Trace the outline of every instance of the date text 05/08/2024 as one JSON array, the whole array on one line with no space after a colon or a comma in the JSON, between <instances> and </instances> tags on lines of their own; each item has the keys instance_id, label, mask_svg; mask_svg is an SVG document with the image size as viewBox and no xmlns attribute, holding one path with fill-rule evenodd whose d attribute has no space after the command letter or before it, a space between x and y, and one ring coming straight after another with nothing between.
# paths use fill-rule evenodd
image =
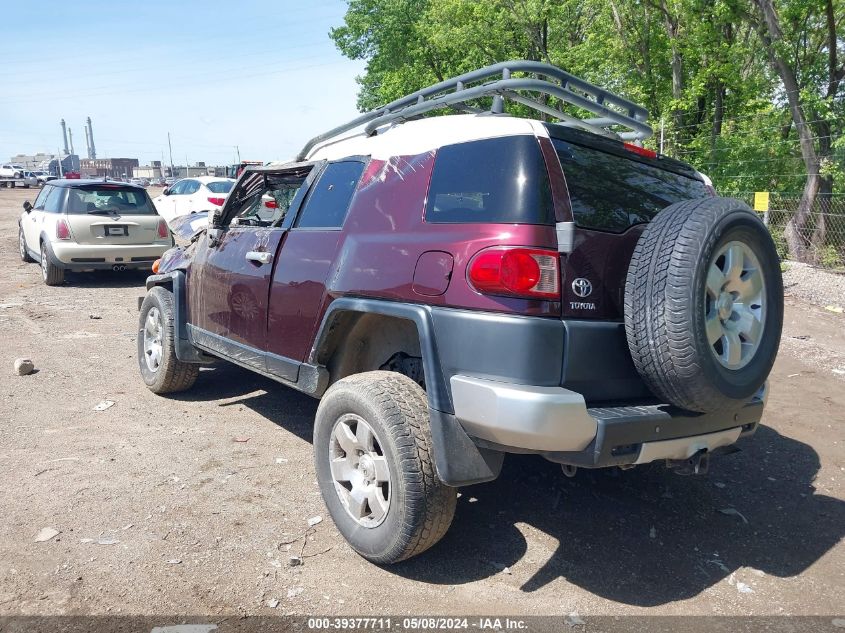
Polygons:
<instances>
[{"instance_id":1,"label":"date text 05/08/2024","mask_svg":"<svg viewBox=\"0 0 845 633\"><path fill-rule=\"evenodd\" d=\"M307 624L308 628L314 630L375 630L464 630L473 629L483 631L516 630L525 630L527 626L524 620L518 619L491 617L477 617L473 618L461 617L406 617L402 618L378 617L314 617L308 619Z\"/></svg>"}]
</instances>

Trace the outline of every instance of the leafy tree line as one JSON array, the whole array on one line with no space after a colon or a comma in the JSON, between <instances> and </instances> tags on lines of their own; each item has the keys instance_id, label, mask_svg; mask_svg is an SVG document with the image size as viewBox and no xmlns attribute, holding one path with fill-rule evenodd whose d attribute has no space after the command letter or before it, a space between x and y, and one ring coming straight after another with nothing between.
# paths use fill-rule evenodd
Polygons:
<instances>
[{"instance_id":1,"label":"leafy tree line","mask_svg":"<svg viewBox=\"0 0 845 633\"><path fill-rule=\"evenodd\" d=\"M785 237L791 256L806 260L826 239L829 201L845 191L845 0L349 0L344 23L329 33L344 56L367 61L365 74L360 78L359 109L367 110L441 80L500 60L525 59L549 62L649 108L656 135L644 144L657 150L662 138L664 153L687 161L711 176L722 194L761 190L802 192L800 206L786 228Z\"/></svg>"}]
</instances>

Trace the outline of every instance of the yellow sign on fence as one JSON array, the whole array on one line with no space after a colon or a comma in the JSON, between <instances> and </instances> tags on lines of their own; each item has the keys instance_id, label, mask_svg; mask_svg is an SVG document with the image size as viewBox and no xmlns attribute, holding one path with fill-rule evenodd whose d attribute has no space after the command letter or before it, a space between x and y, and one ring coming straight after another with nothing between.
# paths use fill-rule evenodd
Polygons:
<instances>
[{"instance_id":1,"label":"yellow sign on fence","mask_svg":"<svg viewBox=\"0 0 845 633\"><path fill-rule=\"evenodd\" d=\"M754 197L754 210L760 212L765 212L769 210L769 191L763 192L755 192Z\"/></svg>"}]
</instances>

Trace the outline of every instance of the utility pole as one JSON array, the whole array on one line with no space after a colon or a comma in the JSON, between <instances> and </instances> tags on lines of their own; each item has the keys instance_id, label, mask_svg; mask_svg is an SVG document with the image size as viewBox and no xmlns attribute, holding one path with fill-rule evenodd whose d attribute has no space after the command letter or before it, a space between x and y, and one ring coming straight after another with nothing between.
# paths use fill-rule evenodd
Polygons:
<instances>
[{"instance_id":1,"label":"utility pole","mask_svg":"<svg viewBox=\"0 0 845 633\"><path fill-rule=\"evenodd\" d=\"M660 126L660 154L662 155L664 152L664 121L663 117L661 117Z\"/></svg>"},{"instance_id":2,"label":"utility pole","mask_svg":"<svg viewBox=\"0 0 845 633\"><path fill-rule=\"evenodd\" d=\"M237 161L239 165L241 161L241 158L239 150L239 146L236 145L235 147L237 155Z\"/></svg>"},{"instance_id":3,"label":"utility pole","mask_svg":"<svg viewBox=\"0 0 845 633\"><path fill-rule=\"evenodd\" d=\"M174 165L173 163L172 148L170 134L168 131L168 143L170 159L171 175L175 180L175 176Z\"/></svg>"}]
</instances>

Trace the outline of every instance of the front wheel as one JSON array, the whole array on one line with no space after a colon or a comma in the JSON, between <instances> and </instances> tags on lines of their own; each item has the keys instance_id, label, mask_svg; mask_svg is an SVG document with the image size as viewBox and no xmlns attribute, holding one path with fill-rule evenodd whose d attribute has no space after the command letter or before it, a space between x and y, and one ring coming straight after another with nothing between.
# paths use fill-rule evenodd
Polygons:
<instances>
[{"instance_id":1,"label":"front wheel","mask_svg":"<svg viewBox=\"0 0 845 633\"><path fill-rule=\"evenodd\" d=\"M26 263L31 263L35 261L29 254L26 241L25 234L22 227L19 227L19 250L20 256L22 261Z\"/></svg>"},{"instance_id":2,"label":"front wheel","mask_svg":"<svg viewBox=\"0 0 845 633\"><path fill-rule=\"evenodd\" d=\"M139 368L144 381L150 390L157 394L185 391L193 386L199 374L199 365L179 361L175 354L173 294L163 287L154 287L149 292L142 303L139 320L139 327L137 340Z\"/></svg>"},{"instance_id":3,"label":"front wheel","mask_svg":"<svg viewBox=\"0 0 845 633\"><path fill-rule=\"evenodd\" d=\"M395 563L417 555L434 545L444 536L452 521L456 505L456 490L447 486L439 479L435 470L427 400L423 389L408 377L394 372L373 371L344 378L333 385L322 398L317 412L314 433L315 460L318 482L325 502L338 529L356 552L378 565Z\"/></svg>"}]
</instances>

